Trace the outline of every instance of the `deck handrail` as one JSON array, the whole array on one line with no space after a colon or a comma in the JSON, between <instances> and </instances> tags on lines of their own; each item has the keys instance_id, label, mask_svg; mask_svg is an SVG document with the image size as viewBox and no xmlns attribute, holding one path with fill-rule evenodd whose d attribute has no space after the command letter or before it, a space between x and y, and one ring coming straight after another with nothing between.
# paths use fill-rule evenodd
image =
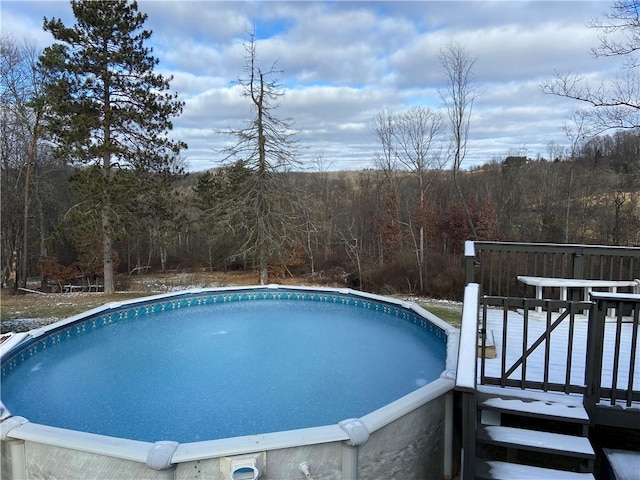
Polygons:
<instances>
[{"instance_id":1,"label":"deck handrail","mask_svg":"<svg viewBox=\"0 0 640 480\"><path fill-rule=\"evenodd\" d=\"M465 288L456 373L456 390L460 396L462 407L461 470L461 479L474 479L475 473L476 426L477 422L476 399L477 365L476 356L478 340L478 297L479 285L470 282Z\"/></svg>"},{"instance_id":2,"label":"deck handrail","mask_svg":"<svg viewBox=\"0 0 640 480\"><path fill-rule=\"evenodd\" d=\"M481 295L508 296L528 296L532 289L517 282L517 275L583 279L614 280L632 280L640 278L640 247L609 246L598 245L511 242L468 241L465 245L465 273L466 283L479 283Z\"/></svg>"}]
</instances>

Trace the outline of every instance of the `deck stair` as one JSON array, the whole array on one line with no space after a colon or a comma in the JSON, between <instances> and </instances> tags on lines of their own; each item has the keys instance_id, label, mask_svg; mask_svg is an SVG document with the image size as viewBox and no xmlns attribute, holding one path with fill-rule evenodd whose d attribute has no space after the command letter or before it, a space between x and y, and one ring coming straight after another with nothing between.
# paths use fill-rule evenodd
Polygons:
<instances>
[{"instance_id":1,"label":"deck stair","mask_svg":"<svg viewBox=\"0 0 640 480\"><path fill-rule=\"evenodd\" d=\"M477 393L477 402L480 422L477 432L477 453L476 478L487 479L502 478L515 479L522 478L593 479L595 452L588 438L589 428L589 418L579 400L564 395L550 394L482 386Z\"/></svg>"}]
</instances>

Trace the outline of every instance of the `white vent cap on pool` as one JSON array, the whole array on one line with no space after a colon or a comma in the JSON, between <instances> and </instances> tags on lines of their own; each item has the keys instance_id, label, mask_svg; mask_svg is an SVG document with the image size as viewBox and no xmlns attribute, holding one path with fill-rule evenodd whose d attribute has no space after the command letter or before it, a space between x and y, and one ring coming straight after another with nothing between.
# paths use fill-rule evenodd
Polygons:
<instances>
[{"instance_id":1,"label":"white vent cap on pool","mask_svg":"<svg viewBox=\"0 0 640 480\"><path fill-rule=\"evenodd\" d=\"M266 452L260 452L251 454L228 457L221 457L219 464L221 473L229 480L256 480L266 473Z\"/></svg>"},{"instance_id":2,"label":"white vent cap on pool","mask_svg":"<svg viewBox=\"0 0 640 480\"><path fill-rule=\"evenodd\" d=\"M347 434L349 436L349 440L344 443L350 446L357 446L362 445L368 441L369 437L369 431L361 420L356 418L341 420L338 424Z\"/></svg>"}]
</instances>

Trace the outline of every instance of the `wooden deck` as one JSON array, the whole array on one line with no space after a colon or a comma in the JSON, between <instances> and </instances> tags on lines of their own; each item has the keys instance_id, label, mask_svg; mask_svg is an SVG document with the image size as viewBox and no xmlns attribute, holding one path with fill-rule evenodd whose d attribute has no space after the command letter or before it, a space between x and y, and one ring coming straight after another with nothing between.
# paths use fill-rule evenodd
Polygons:
<instances>
[{"instance_id":1,"label":"wooden deck","mask_svg":"<svg viewBox=\"0 0 640 480\"><path fill-rule=\"evenodd\" d=\"M640 248L602 246L468 242L466 251L467 265L465 295L457 372L457 387L461 408L461 478L600 478L608 462L604 444L598 444L597 428L617 429L617 436L624 437L633 429L636 447L624 453L625 465L640 460L640 297L637 279L640 275ZM543 277L550 285L548 298L522 280ZM606 292L591 292L593 286L610 290ZM578 285L576 295L569 295L569 289Z\"/></svg>"}]
</instances>

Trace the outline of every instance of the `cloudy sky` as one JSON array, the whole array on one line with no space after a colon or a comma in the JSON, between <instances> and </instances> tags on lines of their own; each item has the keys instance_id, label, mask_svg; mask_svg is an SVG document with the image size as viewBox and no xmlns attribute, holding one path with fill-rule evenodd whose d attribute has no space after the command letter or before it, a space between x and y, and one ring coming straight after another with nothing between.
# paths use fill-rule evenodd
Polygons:
<instances>
[{"instance_id":1,"label":"cloudy sky","mask_svg":"<svg viewBox=\"0 0 640 480\"><path fill-rule=\"evenodd\" d=\"M334 170L370 168L379 146L370 128L374 116L384 109L397 113L416 105L441 110L439 90L445 86L445 77L438 59L440 48L453 41L460 45L476 60L473 69L475 86L481 94L475 102L471 122L469 151L463 167L468 168L515 153L547 157L550 142L563 147L569 143L561 128L576 109L585 107L575 102L540 93L540 84L558 72L579 74L593 83L613 77L620 64L616 60L594 59L588 52L597 45L599 32L586 26L611 8L609 1L388 1L288 1L139 1L139 10L148 14L146 28L153 31L151 43L160 62L157 71L174 77L171 86L186 103L182 116L175 120L172 136L190 145L183 155L191 172L218 166L221 156L217 151L229 139L214 132L218 129L241 127L251 110L235 81L243 74L244 54L242 43L255 26L258 64L266 70L277 61L278 78L285 91L276 116L293 119L302 167L311 170L321 167ZM42 28L43 17L59 17L69 26L75 23L68 1L1 1L1 31L20 40L27 39L44 48L54 41Z\"/></svg>"}]
</instances>

